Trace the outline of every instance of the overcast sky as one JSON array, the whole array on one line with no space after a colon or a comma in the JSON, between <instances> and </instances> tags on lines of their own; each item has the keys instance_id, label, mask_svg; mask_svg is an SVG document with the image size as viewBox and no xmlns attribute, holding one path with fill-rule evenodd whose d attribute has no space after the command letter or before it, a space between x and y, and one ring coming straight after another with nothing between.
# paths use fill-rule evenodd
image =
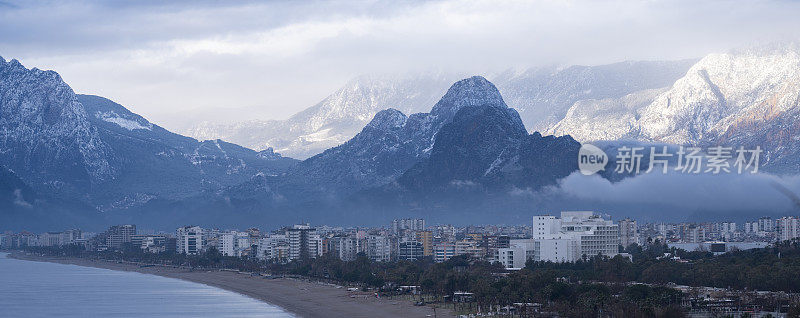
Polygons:
<instances>
[{"instance_id":1,"label":"overcast sky","mask_svg":"<svg viewBox=\"0 0 800 318\"><path fill-rule=\"evenodd\" d=\"M155 122L170 124L188 113L202 114L203 119L281 119L316 103L355 75L433 68L478 73L505 68L557 64L599 64L628 60L689 58L762 42L800 39L800 3L775 1L730 2L726 1L465 1L405 2L394 1L324 2L219 2L105 1L45 2L0 0L0 57L19 60L28 67L57 70L77 93L97 94L112 99Z\"/></svg>"}]
</instances>

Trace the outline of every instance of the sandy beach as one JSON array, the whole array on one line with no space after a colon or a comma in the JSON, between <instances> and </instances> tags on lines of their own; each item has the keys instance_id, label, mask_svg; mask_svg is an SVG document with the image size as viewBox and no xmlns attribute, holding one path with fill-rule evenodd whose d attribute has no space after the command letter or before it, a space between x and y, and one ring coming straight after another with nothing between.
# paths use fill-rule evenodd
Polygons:
<instances>
[{"instance_id":1,"label":"sandy beach","mask_svg":"<svg viewBox=\"0 0 800 318\"><path fill-rule=\"evenodd\" d=\"M430 306L415 306L408 300L376 298L373 293L363 292L352 292L343 287L299 279L283 278L271 279L228 271L202 271L159 266L143 267L138 265L76 258L45 257L20 253L12 253L8 257L24 260L50 262L149 274L195 282L231 291L257 299L279 307L297 316L304 317L450 317L454 314L446 308L434 308Z\"/></svg>"}]
</instances>

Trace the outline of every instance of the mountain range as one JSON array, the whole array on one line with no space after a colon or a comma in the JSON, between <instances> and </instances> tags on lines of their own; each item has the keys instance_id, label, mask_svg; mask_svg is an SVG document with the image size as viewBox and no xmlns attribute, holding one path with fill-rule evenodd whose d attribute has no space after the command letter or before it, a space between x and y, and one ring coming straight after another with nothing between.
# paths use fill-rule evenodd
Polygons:
<instances>
[{"instance_id":1,"label":"mountain range","mask_svg":"<svg viewBox=\"0 0 800 318\"><path fill-rule=\"evenodd\" d=\"M427 111L446 91L452 83L467 76L461 73L441 71L384 75L366 75L355 78L319 103L285 120L261 121L257 120L229 123L217 123L203 122L182 132L197 139L222 139L254 149L264 149L271 147L291 157L305 159L346 141L354 136L381 110L392 108L407 114ZM507 102L515 108L529 131L547 131L565 116L569 108L579 102L606 99L615 99L634 93L656 89L667 89L694 64L697 60L680 60L676 61L633 61L597 66L542 67L508 70L488 75L489 80L498 87Z\"/></svg>"},{"instance_id":2,"label":"mountain range","mask_svg":"<svg viewBox=\"0 0 800 318\"><path fill-rule=\"evenodd\" d=\"M592 67L545 68L495 74L497 85L478 75L442 85L449 76L441 73L418 77L414 86L406 75L385 81L385 77L361 77L316 106L283 122L260 122L264 134L250 134L247 127L236 131L262 145L259 151L218 139L201 141L168 131L104 97L75 94L56 72L25 68L17 61L0 59L0 204L4 228L30 228L53 226L96 227L115 222L132 222L157 229L193 223L226 226L269 222L281 224L310 220L339 224L358 221L379 223L398 216L423 216L432 220L447 220L457 216L485 220L488 215L514 220L539 208L588 204L549 195L561 180L575 173L580 142L622 142L763 147L767 171L797 174L800 133L800 49L792 45L709 55L698 61L654 62L628 62ZM298 160L282 156L267 145L309 155L308 159ZM614 183L622 179L603 175ZM388 102L401 108L385 107ZM309 134L324 138L308 139Z\"/></svg>"},{"instance_id":3,"label":"mountain range","mask_svg":"<svg viewBox=\"0 0 800 318\"><path fill-rule=\"evenodd\" d=\"M577 103L569 109L565 118L545 132L557 135L569 134L582 142L605 140L633 139L639 141L682 145L715 146L741 146L751 150L760 147L765 151L763 163L768 170L786 173L796 173L800 167L800 144L800 120L800 44L790 44L746 49L722 54L710 54L696 63L668 89L659 89L633 93L620 98Z\"/></svg>"}]
</instances>

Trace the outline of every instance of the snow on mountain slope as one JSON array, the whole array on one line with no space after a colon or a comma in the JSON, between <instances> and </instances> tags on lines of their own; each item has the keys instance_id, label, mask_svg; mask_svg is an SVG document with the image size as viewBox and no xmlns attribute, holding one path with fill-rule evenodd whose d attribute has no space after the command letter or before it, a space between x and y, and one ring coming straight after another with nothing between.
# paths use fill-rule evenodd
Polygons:
<instances>
[{"instance_id":1,"label":"snow on mountain slope","mask_svg":"<svg viewBox=\"0 0 800 318\"><path fill-rule=\"evenodd\" d=\"M774 116L796 106L800 84L800 51L795 44L786 47L748 50L723 54L712 54L705 57L690 69L685 76L677 81L669 91L659 95L653 103L641 110L639 124L642 139L680 144L706 142L716 139L730 127L745 118Z\"/></svg>"},{"instance_id":2,"label":"snow on mountain slope","mask_svg":"<svg viewBox=\"0 0 800 318\"><path fill-rule=\"evenodd\" d=\"M569 135L578 140L584 142L599 140L613 140L632 137L638 130L637 115L638 110L649 105L659 94L666 92L667 88L638 91L619 98L612 98L597 100L592 99L579 101L571 106L563 119L545 133L559 136Z\"/></svg>"},{"instance_id":3,"label":"snow on mountain slope","mask_svg":"<svg viewBox=\"0 0 800 318\"><path fill-rule=\"evenodd\" d=\"M397 110L391 109L381 111L356 136L339 146L327 150L294 166L282 181L282 188L313 190L315 195L335 197L370 187L383 185L392 181L415 164L429 156L437 133L444 125L450 122L459 110L469 106L481 106L497 108L502 112L513 113L518 127L523 127L517 114L506 105L495 86L480 75L457 81L450 87L441 99L433 107L430 112L412 114L408 116ZM291 193L283 193L287 197L292 197Z\"/></svg>"},{"instance_id":4,"label":"snow on mountain slope","mask_svg":"<svg viewBox=\"0 0 800 318\"><path fill-rule=\"evenodd\" d=\"M797 107L800 90L800 52L797 45L750 49L721 54L710 54L693 65L682 78L678 79L669 89L653 95L660 90L643 91L620 98L601 100L589 100L578 102L571 107L564 119L554 126L552 132L558 134L570 134L583 141L608 140L629 137L642 140L678 144L705 144L717 142L724 134L730 135L733 128L755 120L768 120Z\"/></svg>"},{"instance_id":5,"label":"snow on mountain slope","mask_svg":"<svg viewBox=\"0 0 800 318\"><path fill-rule=\"evenodd\" d=\"M152 124L148 124L144 125L134 120L132 120L122 117L114 111L110 111L108 112L99 112L95 114L96 117L105 121L117 124L118 125L123 128L130 130L142 129L143 130L152 130Z\"/></svg>"},{"instance_id":6,"label":"snow on mountain slope","mask_svg":"<svg viewBox=\"0 0 800 318\"><path fill-rule=\"evenodd\" d=\"M15 60L7 62L0 58L0 166L6 167L38 193L94 206L106 210L140 204L154 198L180 198L206 190L240 183L257 174L274 175L287 170L297 160L282 157L271 151L257 152L253 150L218 140L202 142L167 131L120 105L102 97L87 95L76 95L56 72L28 69Z\"/></svg>"},{"instance_id":7,"label":"snow on mountain slope","mask_svg":"<svg viewBox=\"0 0 800 318\"><path fill-rule=\"evenodd\" d=\"M284 121L252 121L224 124L204 122L194 127L184 133L201 140L219 138L259 150L271 147L291 157L306 158L349 140L378 112L385 109L393 108L407 114L427 111L426 106L435 103L453 82L464 77L464 74L441 72L386 75L367 75L356 78L318 104L303 111ZM573 66L564 68L544 67L505 71L488 77L498 88L510 106L517 109L523 121L530 131L546 131L565 116L569 107L579 100L617 98L642 90L668 87L685 72L695 62L691 60L646 62L626 62L597 66Z\"/></svg>"},{"instance_id":8,"label":"snow on mountain slope","mask_svg":"<svg viewBox=\"0 0 800 318\"><path fill-rule=\"evenodd\" d=\"M69 191L85 189L92 183L113 179L116 174L114 152L99 137L97 130L91 123L82 105L77 100L75 94L56 72L36 69L27 69L16 60L6 61L0 57L0 135L0 163L13 170L34 188Z\"/></svg>"},{"instance_id":9,"label":"snow on mountain slope","mask_svg":"<svg viewBox=\"0 0 800 318\"><path fill-rule=\"evenodd\" d=\"M786 43L708 55L694 65L667 90L652 96L660 90L643 91L614 99L581 101L572 106L563 120L556 124L551 132L558 135L569 134L584 142L599 140L636 139L642 141L705 146L719 145L752 149L759 147L765 151L762 162L773 171L787 171L795 173L800 166L800 146L797 142L800 138L800 43Z\"/></svg>"},{"instance_id":10,"label":"snow on mountain slope","mask_svg":"<svg viewBox=\"0 0 800 318\"><path fill-rule=\"evenodd\" d=\"M639 91L669 87L688 70L695 60L680 60L678 61L632 61L596 66L572 66L564 68L548 67L534 68L523 71L507 71L492 78L508 104L518 110L522 119L529 131L551 131L554 125L565 117L570 107L581 100L598 100L622 97Z\"/></svg>"},{"instance_id":11,"label":"snow on mountain slope","mask_svg":"<svg viewBox=\"0 0 800 318\"><path fill-rule=\"evenodd\" d=\"M354 79L319 103L282 121L263 121L257 120L224 124L204 122L188 130L186 134L201 140L219 138L258 150L269 148L289 156L303 159L345 142L357 134L380 110L392 108L408 113L423 112L441 96L453 82L460 78L458 75L442 72L430 72L417 74L365 75Z\"/></svg>"}]
</instances>

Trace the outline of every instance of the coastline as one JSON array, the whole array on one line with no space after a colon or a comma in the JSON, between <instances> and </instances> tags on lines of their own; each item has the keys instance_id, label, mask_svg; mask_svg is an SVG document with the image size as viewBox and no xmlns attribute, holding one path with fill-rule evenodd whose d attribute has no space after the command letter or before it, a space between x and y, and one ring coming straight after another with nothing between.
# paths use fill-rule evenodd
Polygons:
<instances>
[{"instance_id":1,"label":"coastline","mask_svg":"<svg viewBox=\"0 0 800 318\"><path fill-rule=\"evenodd\" d=\"M303 317L434 317L434 308L427 306L414 306L410 301L394 299L379 299L369 292L351 292L340 286L289 278L265 279L259 276L252 276L231 271L193 271L188 269L158 266L144 267L134 264L76 258L41 256L12 251L7 257L21 260L46 262L142 273L194 282L238 293L280 308L293 315ZM435 308L436 317L453 317L452 311L445 308Z\"/></svg>"}]
</instances>

